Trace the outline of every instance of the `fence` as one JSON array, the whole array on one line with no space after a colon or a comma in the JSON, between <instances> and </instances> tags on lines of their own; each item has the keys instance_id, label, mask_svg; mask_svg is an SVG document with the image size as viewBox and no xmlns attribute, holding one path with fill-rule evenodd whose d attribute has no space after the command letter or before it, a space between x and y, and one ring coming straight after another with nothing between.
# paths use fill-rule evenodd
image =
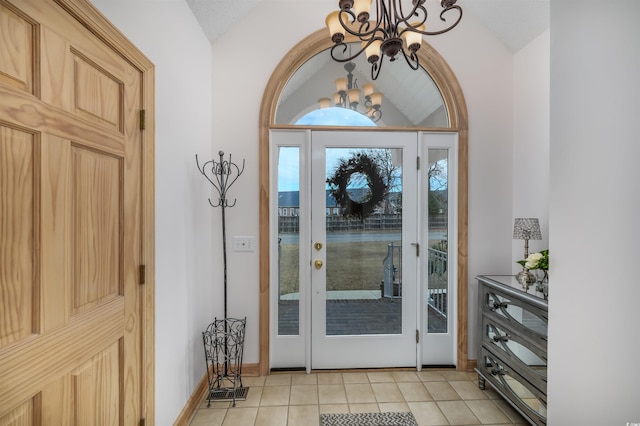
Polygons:
<instances>
[{"instance_id":1,"label":"fence","mask_svg":"<svg viewBox=\"0 0 640 426\"><path fill-rule=\"evenodd\" d=\"M356 231L379 230L394 230L401 229L402 225L402 214L384 214L378 213L370 216L362 220L355 218L333 215L326 216L326 231ZM279 216L279 233L299 233L299 216ZM429 229L447 229L447 218L443 215L429 215Z\"/></svg>"}]
</instances>

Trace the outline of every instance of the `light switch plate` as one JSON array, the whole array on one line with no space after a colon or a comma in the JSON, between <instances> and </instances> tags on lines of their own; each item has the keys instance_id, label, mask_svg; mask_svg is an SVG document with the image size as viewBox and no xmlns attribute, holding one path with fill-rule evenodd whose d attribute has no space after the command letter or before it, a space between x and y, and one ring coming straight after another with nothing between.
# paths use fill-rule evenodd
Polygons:
<instances>
[{"instance_id":1,"label":"light switch plate","mask_svg":"<svg viewBox=\"0 0 640 426\"><path fill-rule=\"evenodd\" d=\"M234 236L233 241L233 250L239 252L251 252L255 250L255 238L252 236Z\"/></svg>"}]
</instances>

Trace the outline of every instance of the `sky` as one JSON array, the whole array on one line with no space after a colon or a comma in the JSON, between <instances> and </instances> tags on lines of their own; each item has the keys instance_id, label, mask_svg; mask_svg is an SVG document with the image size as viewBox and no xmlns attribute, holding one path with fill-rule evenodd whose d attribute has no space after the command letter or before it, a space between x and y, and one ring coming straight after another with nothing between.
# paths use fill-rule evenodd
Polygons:
<instances>
[{"instance_id":1,"label":"sky","mask_svg":"<svg viewBox=\"0 0 640 426\"><path fill-rule=\"evenodd\" d=\"M375 126L375 123L361 113L344 108L336 107L315 110L307 114L298 120L297 125L322 125L345 126ZM299 191L299 185L300 171L299 167L300 161L299 157L300 151L298 147L280 147L278 163L278 191ZM350 157L354 150L353 148L332 148L325 150L326 160L326 172L328 177L333 172L340 158ZM442 189L443 182L434 181L431 188L438 189ZM447 172L446 161L439 162L445 176ZM446 189L446 178L443 183Z\"/></svg>"},{"instance_id":2,"label":"sky","mask_svg":"<svg viewBox=\"0 0 640 426\"><path fill-rule=\"evenodd\" d=\"M299 191L299 178L300 174L299 165L299 148L295 147L281 147L279 155L278 168L278 191ZM349 157L354 148L333 148L325 151L326 157L326 172L328 176L335 168L340 158Z\"/></svg>"},{"instance_id":3,"label":"sky","mask_svg":"<svg viewBox=\"0 0 640 426\"><path fill-rule=\"evenodd\" d=\"M375 126L374 122L364 115L358 112L346 108L336 107L329 107L312 111L299 119L295 125L321 125L344 126ZM299 149L294 147L281 147L279 155L278 186L278 191L299 191ZM340 149L334 148L326 151L326 158L327 172L330 173L334 170L339 158L350 156L352 148Z\"/></svg>"}]
</instances>

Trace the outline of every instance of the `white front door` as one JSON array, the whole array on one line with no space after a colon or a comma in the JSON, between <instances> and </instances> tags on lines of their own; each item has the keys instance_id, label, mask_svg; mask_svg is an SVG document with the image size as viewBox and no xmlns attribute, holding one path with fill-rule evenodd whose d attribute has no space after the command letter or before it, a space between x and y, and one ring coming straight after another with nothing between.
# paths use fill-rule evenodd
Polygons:
<instances>
[{"instance_id":1,"label":"white front door","mask_svg":"<svg viewBox=\"0 0 640 426\"><path fill-rule=\"evenodd\" d=\"M436 235L432 233L429 218L427 167L419 171L417 165L418 151L430 164L449 151L428 149L430 136L415 132L331 131L288 130L272 132L271 183L271 260L271 317L270 368L334 369L341 368L419 367L424 364L454 364L455 345L450 319L445 329L432 327L434 298L440 298L442 283L434 293L428 268L433 266L427 252L436 239L453 237L455 229L437 229ZM440 149L441 138L436 133L434 148Z\"/></svg>"},{"instance_id":2,"label":"white front door","mask_svg":"<svg viewBox=\"0 0 640 426\"><path fill-rule=\"evenodd\" d=\"M314 131L312 135L311 222L311 333L312 337L311 364L313 369L416 366L417 286L416 274L417 212L416 181L417 133L329 132Z\"/></svg>"}]
</instances>

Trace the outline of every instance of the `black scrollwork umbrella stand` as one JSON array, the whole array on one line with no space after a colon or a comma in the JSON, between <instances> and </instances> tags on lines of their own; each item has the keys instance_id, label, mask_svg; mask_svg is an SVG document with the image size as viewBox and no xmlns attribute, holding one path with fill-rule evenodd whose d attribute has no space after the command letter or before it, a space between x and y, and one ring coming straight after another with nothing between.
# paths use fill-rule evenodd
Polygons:
<instances>
[{"instance_id":1,"label":"black scrollwork umbrella stand","mask_svg":"<svg viewBox=\"0 0 640 426\"><path fill-rule=\"evenodd\" d=\"M216 318L203 333L203 338L209 386L208 402L210 407L211 400L232 399L234 407L237 398L245 398L249 388L242 388L241 370L246 319L238 319L228 318L227 311L227 258L226 235L226 223L225 208L235 206L236 200L230 203L227 197L227 191L243 173L245 165L244 159L241 167L231 161L231 155L225 160L223 151L218 151L219 161L213 160L206 161L201 165L196 154L196 164L200 173L210 182L218 194L218 199L214 201L209 197L209 204L213 207L221 207L222 225L224 302L224 319L220 321ZM231 386L224 386L230 382Z\"/></svg>"}]
</instances>

